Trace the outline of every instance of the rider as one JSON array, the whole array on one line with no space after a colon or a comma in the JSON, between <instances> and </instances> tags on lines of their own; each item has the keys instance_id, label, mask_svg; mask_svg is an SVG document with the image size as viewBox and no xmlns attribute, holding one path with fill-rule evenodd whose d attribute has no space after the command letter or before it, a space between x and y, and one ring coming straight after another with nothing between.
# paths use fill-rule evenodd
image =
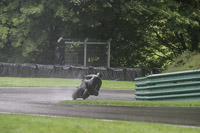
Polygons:
<instances>
[{"instance_id":1,"label":"rider","mask_svg":"<svg viewBox=\"0 0 200 133\"><path fill-rule=\"evenodd\" d=\"M87 75L85 78L85 82L86 88L83 95L87 93L90 93L88 94L93 95L98 96L99 94L99 90L102 84L102 79L101 81L102 75L103 74L97 73L96 75L94 74Z\"/></svg>"},{"instance_id":2,"label":"rider","mask_svg":"<svg viewBox=\"0 0 200 133\"><path fill-rule=\"evenodd\" d=\"M85 99L89 97L91 95L93 95L98 96L99 94L99 90L102 84L102 79L101 81L102 75L99 73L98 72L95 76L95 74L91 74L86 76L85 77L82 81L82 82L77 88L77 89L72 95L73 100L76 100L77 98L81 98Z\"/></svg>"}]
</instances>

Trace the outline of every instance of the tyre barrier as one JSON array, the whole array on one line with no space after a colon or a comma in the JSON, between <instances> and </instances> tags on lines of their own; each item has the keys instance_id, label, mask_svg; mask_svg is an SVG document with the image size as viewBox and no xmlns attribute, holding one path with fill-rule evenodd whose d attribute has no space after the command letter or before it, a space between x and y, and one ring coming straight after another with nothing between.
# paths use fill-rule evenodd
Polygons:
<instances>
[{"instance_id":1,"label":"tyre barrier","mask_svg":"<svg viewBox=\"0 0 200 133\"><path fill-rule=\"evenodd\" d=\"M155 74L144 77L136 78L136 89L136 100L145 100L149 101L162 100L168 100L166 101L173 100L200 100L200 70L192 70L190 71L185 71L168 73L160 74Z\"/></svg>"},{"instance_id":2,"label":"tyre barrier","mask_svg":"<svg viewBox=\"0 0 200 133\"><path fill-rule=\"evenodd\" d=\"M103 75L103 79L106 80L110 80L129 81L133 81L136 79L135 78L144 76L150 73L153 71L157 70L158 73L162 69L156 69L158 68L153 69L141 68L116 68L96 67L86 67L78 66L58 65L50 65L34 64L30 64L26 63L22 64L10 63L1 63L0 61L0 77L42 77L47 78L45 77L60 78L75 78L82 79L85 75L90 74L98 73L99 72Z\"/></svg>"}]
</instances>

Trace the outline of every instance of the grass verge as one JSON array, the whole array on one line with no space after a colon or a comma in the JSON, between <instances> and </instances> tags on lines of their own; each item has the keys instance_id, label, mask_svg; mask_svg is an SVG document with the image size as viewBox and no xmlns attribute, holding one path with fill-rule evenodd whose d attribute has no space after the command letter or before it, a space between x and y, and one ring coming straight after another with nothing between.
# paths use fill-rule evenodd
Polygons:
<instances>
[{"instance_id":1,"label":"grass verge","mask_svg":"<svg viewBox=\"0 0 200 133\"><path fill-rule=\"evenodd\" d=\"M184 71L191 70L200 69L200 61L199 63L200 57L200 53L196 52L192 52L188 50L185 51L175 59L172 63L167 66L163 72L164 73L173 72Z\"/></svg>"},{"instance_id":2,"label":"grass verge","mask_svg":"<svg viewBox=\"0 0 200 133\"><path fill-rule=\"evenodd\" d=\"M66 132L73 133L128 133L132 132L141 133L174 133L198 133L200 132L200 128L183 127L170 125L160 124L141 122L133 122L111 121L107 121L90 119L80 118L62 118L34 116L24 115L2 114L0 114L0 122L1 120L0 129L1 133L68 133Z\"/></svg>"},{"instance_id":3,"label":"grass verge","mask_svg":"<svg viewBox=\"0 0 200 133\"><path fill-rule=\"evenodd\" d=\"M130 101L114 100L77 100L75 101L63 101L59 103L62 104L75 104L92 105L100 105L117 106L143 106L160 107L200 107L200 102L198 101Z\"/></svg>"},{"instance_id":4,"label":"grass verge","mask_svg":"<svg viewBox=\"0 0 200 133\"><path fill-rule=\"evenodd\" d=\"M59 87L74 88L81 84L81 79L73 79L55 78L27 78L9 77L0 77L0 86L3 87ZM134 89L135 87L135 82L131 81L117 81L103 80L102 88L111 89Z\"/></svg>"}]
</instances>

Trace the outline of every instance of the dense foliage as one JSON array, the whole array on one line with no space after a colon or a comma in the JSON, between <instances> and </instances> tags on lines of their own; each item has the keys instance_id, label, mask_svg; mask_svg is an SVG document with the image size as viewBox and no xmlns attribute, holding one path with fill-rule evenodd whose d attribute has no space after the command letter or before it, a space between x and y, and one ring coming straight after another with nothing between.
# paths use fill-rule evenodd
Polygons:
<instances>
[{"instance_id":1,"label":"dense foliage","mask_svg":"<svg viewBox=\"0 0 200 133\"><path fill-rule=\"evenodd\" d=\"M60 1L50 0L28 0L24 1L20 0L0 0L0 62L9 62L53 64L54 61L56 42L60 36L71 38L79 38L77 39L89 38L97 40L107 40L112 37L111 62L111 67L160 67L164 66L173 60L177 56L185 50L196 51L200 50L200 0L116 0L64 0Z\"/></svg>"}]
</instances>

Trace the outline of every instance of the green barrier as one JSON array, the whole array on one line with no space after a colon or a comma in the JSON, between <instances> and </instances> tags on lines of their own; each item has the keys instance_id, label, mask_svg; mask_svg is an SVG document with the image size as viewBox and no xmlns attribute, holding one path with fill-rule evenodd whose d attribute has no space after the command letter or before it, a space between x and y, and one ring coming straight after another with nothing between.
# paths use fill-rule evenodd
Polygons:
<instances>
[{"instance_id":1,"label":"green barrier","mask_svg":"<svg viewBox=\"0 0 200 133\"><path fill-rule=\"evenodd\" d=\"M168 73L151 75L144 77L134 79L136 80L136 100L200 100L200 70L193 70L189 71L187 71Z\"/></svg>"}]
</instances>

